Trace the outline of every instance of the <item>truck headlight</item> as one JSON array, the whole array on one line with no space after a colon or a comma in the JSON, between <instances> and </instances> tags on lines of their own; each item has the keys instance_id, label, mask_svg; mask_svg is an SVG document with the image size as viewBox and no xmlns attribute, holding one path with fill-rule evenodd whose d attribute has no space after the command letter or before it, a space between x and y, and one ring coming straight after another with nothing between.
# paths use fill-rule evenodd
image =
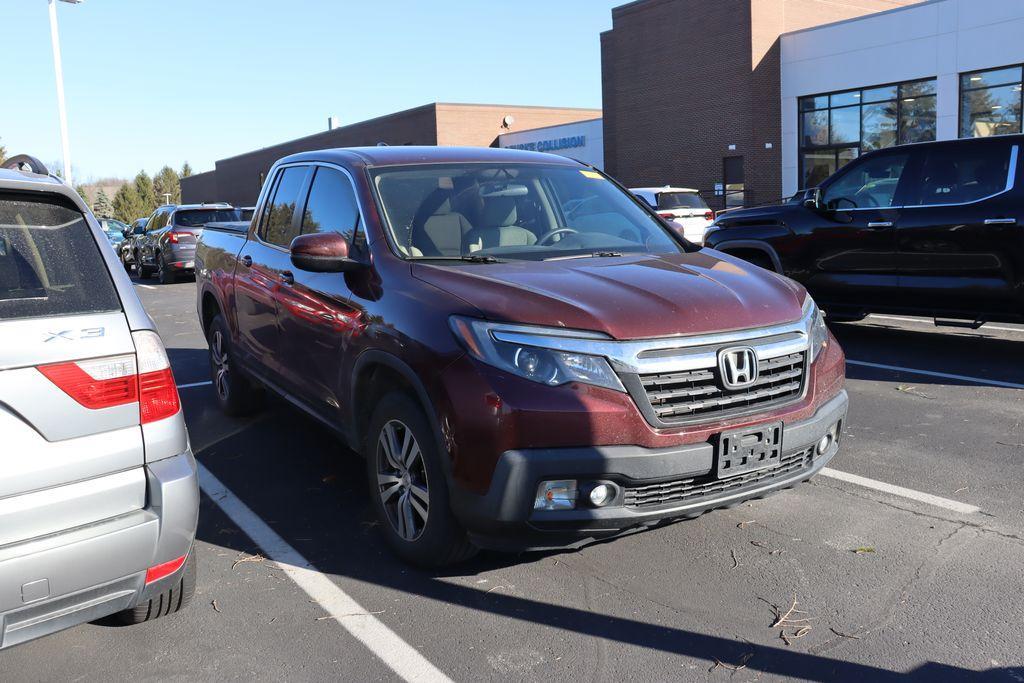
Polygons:
<instances>
[{"instance_id":1,"label":"truck headlight","mask_svg":"<svg viewBox=\"0 0 1024 683\"><path fill-rule=\"evenodd\" d=\"M810 358L810 362L813 363L820 351L825 348L828 342L828 333L823 314L811 297L807 295L804 306L805 310L809 310L809 328L808 335L810 348L809 352Z\"/></svg>"},{"instance_id":2,"label":"truck headlight","mask_svg":"<svg viewBox=\"0 0 1024 683\"><path fill-rule=\"evenodd\" d=\"M478 319L452 315L450 325L456 337L471 355L478 360L492 366L538 383L555 386L573 382L578 382L625 392L623 386L606 359L602 356L548 349L540 345L512 343L499 340L493 334L510 326ZM538 336L538 344L542 343L542 334L566 335L565 329L535 328ZM585 335L593 333L579 333Z\"/></svg>"}]
</instances>

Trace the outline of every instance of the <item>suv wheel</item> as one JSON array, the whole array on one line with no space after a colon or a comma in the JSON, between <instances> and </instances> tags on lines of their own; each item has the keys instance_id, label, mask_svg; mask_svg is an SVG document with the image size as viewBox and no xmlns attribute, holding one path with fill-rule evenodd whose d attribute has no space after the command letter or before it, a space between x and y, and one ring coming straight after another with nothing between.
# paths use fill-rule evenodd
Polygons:
<instances>
[{"instance_id":1,"label":"suv wheel","mask_svg":"<svg viewBox=\"0 0 1024 683\"><path fill-rule=\"evenodd\" d=\"M174 283L176 280L174 273L167 268L165 261L161 254L157 253L155 258L157 263L157 276L160 283L164 285Z\"/></svg>"},{"instance_id":2,"label":"suv wheel","mask_svg":"<svg viewBox=\"0 0 1024 683\"><path fill-rule=\"evenodd\" d=\"M423 567L435 567L453 564L472 557L477 551L450 510L447 482L433 434L425 416L417 404L404 394L394 393L384 397L377 406L371 419L364 450L372 503L386 540L396 554L406 561Z\"/></svg>"},{"instance_id":3,"label":"suv wheel","mask_svg":"<svg viewBox=\"0 0 1024 683\"><path fill-rule=\"evenodd\" d=\"M186 561L181 577L172 587L135 607L123 611L115 615L116 619L125 624L138 624L153 620L179 611L189 604L194 594L196 585L196 570L195 549L193 548Z\"/></svg>"},{"instance_id":4,"label":"suv wheel","mask_svg":"<svg viewBox=\"0 0 1024 683\"><path fill-rule=\"evenodd\" d=\"M143 263L141 252L137 251L135 253L135 262L138 276L143 279L151 277L151 270Z\"/></svg>"},{"instance_id":5,"label":"suv wheel","mask_svg":"<svg viewBox=\"0 0 1024 683\"><path fill-rule=\"evenodd\" d=\"M263 395L262 389L241 373L233 360L229 331L222 315L216 315L211 323L208 336L210 369L215 396L222 411L230 416L245 416L257 411L261 404Z\"/></svg>"}]
</instances>

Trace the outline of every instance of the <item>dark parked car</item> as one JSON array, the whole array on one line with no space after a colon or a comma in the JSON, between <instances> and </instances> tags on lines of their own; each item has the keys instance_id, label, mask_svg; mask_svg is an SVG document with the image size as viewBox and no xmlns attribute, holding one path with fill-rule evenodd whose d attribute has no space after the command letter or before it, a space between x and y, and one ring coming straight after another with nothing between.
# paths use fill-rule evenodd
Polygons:
<instances>
[{"instance_id":1,"label":"dark parked car","mask_svg":"<svg viewBox=\"0 0 1024 683\"><path fill-rule=\"evenodd\" d=\"M251 412L265 389L284 397L339 433L365 459L371 499L385 537L401 557L420 564L446 564L469 556L477 546L504 549L567 547L732 505L808 479L835 456L847 407L843 353L801 285L738 260L697 248L674 234L647 205L598 171L566 158L517 150L419 147L378 147L307 152L282 159L271 170L249 232L206 228L196 253L198 311L209 342L211 371L218 403L229 415Z\"/></svg>"},{"instance_id":2,"label":"dark parked car","mask_svg":"<svg viewBox=\"0 0 1024 683\"><path fill-rule=\"evenodd\" d=\"M133 242L134 258L141 278L155 273L163 285L174 282L180 274L193 272L197 239L206 223L211 222L238 220L238 212L229 205L221 204L168 205L159 207L147 221L143 234L136 237Z\"/></svg>"},{"instance_id":3,"label":"dark parked car","mask_svg":"<svg viewBox=\"0 0 1024 683\"><path fill-rule=\"evenodd\" d=\"M783 205L743 209L724 213L707 236L706 245L786 275L803 284L833 319L857 320L874 311L970 320L976 325L989 321L1019 321L1024 319L1024 154L1024 135L906 145L869 153L848 164L816 188L801 193Z\"/></svg>"}]
</instances>

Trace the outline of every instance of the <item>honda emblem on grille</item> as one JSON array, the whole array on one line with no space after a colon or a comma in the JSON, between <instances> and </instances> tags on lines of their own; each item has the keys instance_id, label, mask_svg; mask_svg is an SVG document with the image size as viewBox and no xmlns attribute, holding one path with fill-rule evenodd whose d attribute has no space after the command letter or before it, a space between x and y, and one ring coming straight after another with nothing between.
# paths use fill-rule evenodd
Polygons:
<instances>
[{"instance_id":1,"label":"honda emblem on grille","mask_svg":"<svg viewBox=\"0 0 1024 683\"><path fill-rule=\"evenodd\" d=\"M734 347L720 350L718 356L718 364L724 389L741 389L753 385L758 378L759 373L757 355L752 347Z\"/></svg>"}]
</instances>

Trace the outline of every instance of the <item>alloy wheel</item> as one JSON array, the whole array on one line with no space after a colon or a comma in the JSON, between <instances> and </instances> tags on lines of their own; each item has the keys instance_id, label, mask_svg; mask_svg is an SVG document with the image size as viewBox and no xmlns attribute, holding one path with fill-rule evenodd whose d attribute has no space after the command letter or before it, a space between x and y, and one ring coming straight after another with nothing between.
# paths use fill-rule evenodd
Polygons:
<instances>
[{"instance_id":1,"label":"alloy wheel","mask_svg":"<svg viewBox=\"0 0 1024 683\"><path fill-rule=\"evenodd\" d=\"M228 384L229 376L229 359L225 347L223 335L219 329L214 329L212 337L212 341L210 349L211 358L214 368L214 383L215 389L220 399L226 401L229 396L229 388Z\"/></svg>"},{"instance_id":2,"label":"alloy wheel","mask_svg":"<svg viewBox=\"0 0 1024 683\"><path fill-rule=\"evenodd\" d=\"M427 472L423 454L413 433L405 424L398 420L391 420L384 425L379 436L376 451L377 477L377 490L389 521L400 537L407 541L414 541L422 535L428 519L429 509L429 489Z\"/></svg>"}]
</instances>

